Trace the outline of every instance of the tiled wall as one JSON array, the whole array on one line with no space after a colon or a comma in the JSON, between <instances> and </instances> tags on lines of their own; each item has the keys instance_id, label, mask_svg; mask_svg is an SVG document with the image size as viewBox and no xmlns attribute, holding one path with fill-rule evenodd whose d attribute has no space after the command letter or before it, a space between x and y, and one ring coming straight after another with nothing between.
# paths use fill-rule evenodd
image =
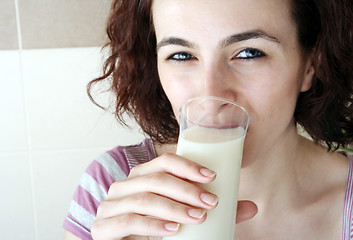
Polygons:
<instances>
[{"instance_id":1,"label":"tiled wall","mask_svg":"<svg viewBox=\"0 0 353 240\"><path fill-rule=\"evenodd\" d=\"M110 4L110 0L0 0L0 151L0 209L0 238L4 240L56 240L63 239L62 223L68 209L73 192L84 169L96 156L115 145L136 143L143 138L136 127L131 130L119 126L112 115L99 109L90 102L85 92L86 83L100 73L102 55L99 47L104 44L104 24Z\"/></svg>"}]
</instances>

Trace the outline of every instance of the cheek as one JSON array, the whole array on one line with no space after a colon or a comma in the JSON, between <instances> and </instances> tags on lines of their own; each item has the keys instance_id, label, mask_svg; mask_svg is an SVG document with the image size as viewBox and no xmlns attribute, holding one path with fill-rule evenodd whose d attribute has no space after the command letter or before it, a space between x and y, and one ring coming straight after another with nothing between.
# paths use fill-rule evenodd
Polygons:
<instances>
[{"instance_id":1,"label":"cheek","mask_svg":"<svg viewBox=\"0 0 353 240\"><path fill-rule=\"evenodd\" d=\"M286 87L275 89L277 90L270 93L272 94L266 94L263 98L258 100L260 108L258 109L263 117L263 121L270 121L274 123L282 122L286 122L290 121L293 117L297 99L297 94L296 89L288 86L284 86Z\"/></svg>"},{"instance_id":2,"label":"cheek","mask_svg":"<svg viewBox=\"0 0 353 240\"><path fill-rule=\"evenodd\" d=\"M268 128L276 127L276 125L286 125L291 121L293 117L297 99L299 93L298 86L298 76L295 74L290 74L287 72L281 72L277 71L275 75L273 72L268 72L258 75L257 81L252 84L251 91L248 91L247 95L248 109L251 114L253 124Z\"/></svg>"},{"instance_id":3,"label":"cheek","mask_svg":"<svg viewBox=\"0 0 353 240\"><path fill-rule=\"evenodd\" d=\"M168 99L172 106L174 114L175 115L177 120L179 121L179 110L182 104L189 99L193 97L192 90L189 85L180 79L179 79L171 74L168 74L167 71L160 70L159 73L161 84L164 91Z\"/></svg>"}]
</instances>

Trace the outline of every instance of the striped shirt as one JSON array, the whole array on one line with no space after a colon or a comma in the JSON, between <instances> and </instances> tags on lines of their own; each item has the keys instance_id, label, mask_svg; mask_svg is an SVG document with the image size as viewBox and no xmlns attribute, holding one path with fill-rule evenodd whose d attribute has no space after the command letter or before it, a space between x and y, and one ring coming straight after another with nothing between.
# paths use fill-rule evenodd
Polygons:
<instances>
[{"instance_id":1,"label":"striped shirt","mask_svg":"<svg viewBox=\"0 0 353 240\"><path fill-rule=\"evenodd\" d=\"M121 181L126 179L131 169L135 166L149 161L156 157L155 149L151 140L147 139L139 144L128 146L119 146L101 155L89 165L86 171L81 178L80 184L77 188L70 206L68 215L65 220L63 225L64 229L72 233L83 240L92 240L90 232L91 227L94 221L99 204L106 199L109 187L116 181ZM345 197L343 219L342 240L353 240L353 156L349 156L349 171Z\"/></svg>"},{"instance_id":2,"label":"striped shirt","mask_svg":"<svg viewBox=\"0 0 353 240\"><path fill-rule=\"evenodd\" d=\"M353 240L353 155L349 155L349 166L347 183L346 190L344 206L343 219L342 240Z\"/></svg>"}]
</instances>

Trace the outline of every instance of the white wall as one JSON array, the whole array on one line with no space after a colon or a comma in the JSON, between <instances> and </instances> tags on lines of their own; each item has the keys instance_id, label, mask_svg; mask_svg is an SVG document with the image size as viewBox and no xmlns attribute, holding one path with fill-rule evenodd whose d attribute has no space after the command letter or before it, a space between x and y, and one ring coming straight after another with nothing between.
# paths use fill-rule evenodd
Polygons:
<instances>
[{"instance_id":1,"label":"white wall","mask_svg":"<svg viewBox=\"0 0 353 240\"><path fill-rule=\"evenodd\" d=\"M118 125L112 114L102 111L91 103L85 93L85 87L88 81L99 74L100 58L99 48L77 48L75 49L50 49L11 51L0 51L0 107L1 111L0 120L0 186L1 196L0 205L2 209L0 216L1 239L30 240L62 239L63 233L61 226L68 209L69 203L80 176L89 162L102 152L120 144L130 144L138 142L143 137L137 129L131 130L125 129Z\"/></svg>"},{"instance_id":2,"label":"white wall","mask_svg":"<svg viewBox=\"0 0 353 240\"><path fill-rule=\"evenodd\" d=\"M0 240L56 240L63 239L63 233L62 224L67 212L71 198L81 175L88 164L101 153L119 144L131 144L140 141L143 137L137 128L130 130L118 125L113 115L100 109L91 103L86 95L86 83L100 74L101 62L102 58L99 45L90 47L46 48L23 48L20 28L17 28L18 44L12 45L0 44L0 179L1 205L0 224ZM4 21L0 21L0 42L3 43L12 38L3 38ZM16 0L0 0L7 6L16 6ZM17 8L15 13L21 12Z\"/></svg>"}]
</instances>

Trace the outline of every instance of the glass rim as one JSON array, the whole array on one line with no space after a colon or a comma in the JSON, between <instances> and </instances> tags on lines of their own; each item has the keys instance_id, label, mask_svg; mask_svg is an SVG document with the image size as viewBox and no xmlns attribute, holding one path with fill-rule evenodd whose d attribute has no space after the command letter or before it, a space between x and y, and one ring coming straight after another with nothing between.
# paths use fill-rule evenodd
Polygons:
<instances>
[{"instance_id":1,"label":"glass rim","mask_svg":"<svg viewBox=\"0 0 353 240\"><path fill-rule=\"evenodd\" d=\"M238 103L236 102L225 98L212 96L201 96L197 97L194 97L189 99L182 104L179 111L179 115L181 115L181 113L186 120L191 121L191 120L187 118L183 112L183 109L191 102L204 99L208 99L220 101L228 103L233 105L241 109L245 114L247 118L246 124L245 131L246 132L249 125L250 119L250 117L248 111L242 106Z\"/></svg>"}]
</instances>

